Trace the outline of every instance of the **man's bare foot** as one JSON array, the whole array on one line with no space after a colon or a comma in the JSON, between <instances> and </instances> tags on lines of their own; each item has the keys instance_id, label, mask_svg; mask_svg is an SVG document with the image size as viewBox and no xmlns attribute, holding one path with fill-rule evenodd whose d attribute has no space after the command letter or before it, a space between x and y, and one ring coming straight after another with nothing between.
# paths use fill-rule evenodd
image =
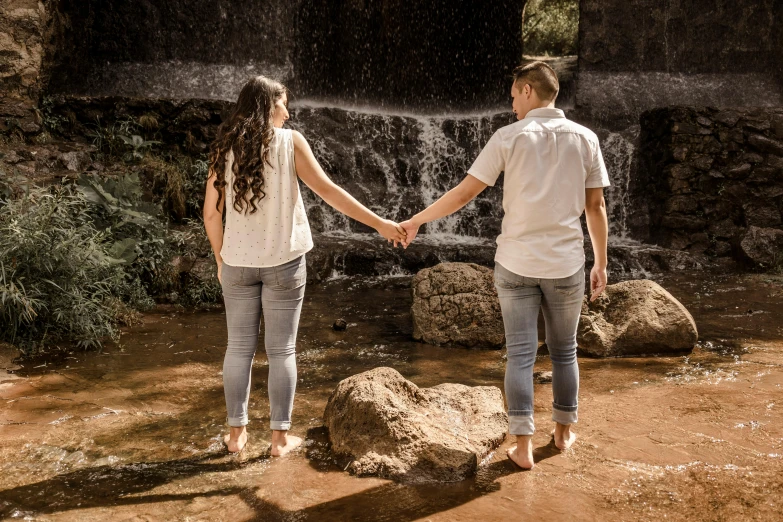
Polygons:
<instances>
[{"instance_id":1,"label":"man's bare foot","mask_svg":"<svg viewBox=\"0 0 783 522\"><path fill-rule=\"evenodd\" d=\"M509 458L521 468L528 470L535 467L532 449L532 436L517 436L517 445L510 448L507 453Z\"/></svg>"},{"instance_id":2,"label":"man's bare foot","mask_svg":"<svg viewBox=\"0 0 783 522\"><path fill-rule=\"evenodd\" d=\"M279 457L286 455L302 444L302 439L298 437L291 435L286 431L280 431L274 430L272 435L271 454L272 456Z\"/></svg>"},{"instance_id":3,"label":"man's bare foot","mask_svg":"<svg viewBox=\"0 0 783 522\"><path fill-rule=\"evenodd\" d=\"M576 434L570 430L570 426L557 423L555 429L552 433L556 447L562 451L568 450L572 446L576 439Z\"/></svg>"},{"instance_id":4,"label":"man's bare foot","mask_svg":"<svg viewBox=\"0 0 783 522\"><path fill-rule=\"evenodd\" d=\"M242 426L243 427L230 427L230 433L224 436L224 442L226 445L229 452L234 453L238 453L242 451L246 445L248 437L246 427Z\"/></svg>"}]
</instances>

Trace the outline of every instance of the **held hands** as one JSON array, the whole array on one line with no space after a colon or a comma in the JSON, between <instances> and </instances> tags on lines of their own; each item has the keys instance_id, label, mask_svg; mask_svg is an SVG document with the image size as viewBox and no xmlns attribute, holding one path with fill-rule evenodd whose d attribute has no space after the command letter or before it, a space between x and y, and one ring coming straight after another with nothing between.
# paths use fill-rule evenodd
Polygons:
<instances>
[{"instance_id":1,"label":"held hands","mask_svg":"<svg viewBox=\"0 0 783 522\"><path fill-rule=\"evenodd\" d=\"M402 244L405 249L410 245L415 238L421 225L415 223L412 219L403 222L398 225L406 231L406 237Z\"/></svg>"},{"instance_id":2,"label":"held hands","mask_svg":"<svg viewBox=\"0 0 783 522\"><path fill-rule=\"evenodd\" d=\"M395 247L399 244L405 246L406 234L404 229L398 224L393 221L386 219L382 219L380 224L376 230L382 236L389 242L393 242Z\"/></svg>"},{"instance_id":3,"label":"held hands","mask_svg":"<svg viewBox=\"0 0 783 522\"><path fill-rule=\"evenodd\" d=\"M591 284L591 294L590 301L592 302L596 300L605 289L607 284L607 275L606 268L598 267L597 265L592 268L590 280Z\"/></svg>"}]
</instances>

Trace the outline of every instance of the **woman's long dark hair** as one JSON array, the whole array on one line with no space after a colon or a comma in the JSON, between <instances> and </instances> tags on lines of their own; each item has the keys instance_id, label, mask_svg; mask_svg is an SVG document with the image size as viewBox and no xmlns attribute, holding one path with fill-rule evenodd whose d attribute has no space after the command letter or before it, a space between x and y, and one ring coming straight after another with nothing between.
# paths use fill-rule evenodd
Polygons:
<instances>
[{"instance_id":1,"label":"woman's long dark hair","mask_svg":"<svg viewBox=\"0 0 783 522\"><path fill-rule=\"evenodd\" d=\"M225 175L226 158L229 151L233 151L234 159L232 167L234 197L233 206L236 211L253 213L257 211L257 203L265 197L264 186L264 165L269 163L269 145L274 137L273 118L276 103L288 90L280 83L262 76L258 76L249 80L242 89L235 107L229 118L220 125L216 138L211 147L209 162L210 170L216 174L214 185L219 192L216 208L219 210L226 184Z\"/></svg>"}]
</instances>

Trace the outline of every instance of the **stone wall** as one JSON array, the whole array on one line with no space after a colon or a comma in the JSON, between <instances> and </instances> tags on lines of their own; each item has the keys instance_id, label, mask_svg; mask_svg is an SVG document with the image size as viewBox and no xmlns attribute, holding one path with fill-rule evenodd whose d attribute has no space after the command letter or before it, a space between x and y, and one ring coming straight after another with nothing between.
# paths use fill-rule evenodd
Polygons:
<instances>
[{"instance_id":1,"label":"stone wall","mask_svg":"<svg viewBox=\"0 0 783 522\"><path fill-rule=\"evenodd\" d=\"M657 0L580 0L579 71L623 72L628 71L657 71L691 73L739 73L780 71L783 66L778 59L783 38L783 4L778 0L671 0L664 2Z\"/></svg>"},{"instance_id":2,"label":"stone wall","mask_svg":"<svg viewBox=\"0 0 783 522\"><path fill-rule=\"evenodd\" d=\"M658 108L642 115L640 143L640 175L647 186L650 211L650 240L665 247L765 266L783 262L783 108L740 109L688 108Z\"/></svg>"},{"instance_id":3,"label":"stone wall","mask_svg":"<svg viewBox=\"0 0 783 522\"><path fill-rule=\"evenodd\" d=\"M314 0L258 0L250 3L239 0L173 0L167 1L59 0L58 7L67 28L66 41L60 47L51 86L55 92L92 95L119 94L102 92L101 83L111 83L117 72L127 71L123 82L139 83L140 90L154 97L157 91L132 76L161 75L171 77L180 90L168 88L175 98L195 97L191 86L220 76L223 82L241 83L252 74L264 74L285 82L296 96L387 107L424 109L429 113L451 107L467 109L507 102L509 73L521 56L521 14L526 0L430 0L414 2L391 0L382 2Z\"/></svg>"},{"instance_id":4,"label":"stone wall","mask_svg":"<svg viewBox=\"0 0 783 522\"><path fill-rule=\"evenodd\" d=\"M783 3L778 0L688 0L580 0L579 77L575 104L590 118L616 124L636 123L640 114L646 110L667 106L765 107L783 106Z\"/></svg>"}]
</instances>

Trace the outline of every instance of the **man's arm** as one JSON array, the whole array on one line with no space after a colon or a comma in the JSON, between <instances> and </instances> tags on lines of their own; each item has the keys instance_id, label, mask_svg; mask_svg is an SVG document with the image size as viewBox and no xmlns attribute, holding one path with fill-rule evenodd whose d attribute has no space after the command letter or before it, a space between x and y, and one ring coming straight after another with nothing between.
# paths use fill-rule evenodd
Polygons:
<instances>
[{"instance_id":1,"label":"man's arm","mask_svg":"<svg viewBox=\"0 0 783 522\"><path fill-rule=\"evenodd\" d=\"M595 300L604 290L607 284L607 262L608 224L605 202L603 194L603 188L586 188L586 203L585 212L588 230L593 248L594 254L594 265L591 272L591 302Z\"/></svg>"},{"instance_id":2,"label":"man's arm","mask_svg":"<svg viewBox=\"0 0 783 522\"><path fill-rule=\"evenodd\" d=\"M488 185L468 173L461 183L449 191L425 210L417 214L411 219L399 224L407 231L407 236L402 244L406 247L413 241L421 225L447 216L459 210L472 200L485 189Z\"/></svg>"}]
</instances>

